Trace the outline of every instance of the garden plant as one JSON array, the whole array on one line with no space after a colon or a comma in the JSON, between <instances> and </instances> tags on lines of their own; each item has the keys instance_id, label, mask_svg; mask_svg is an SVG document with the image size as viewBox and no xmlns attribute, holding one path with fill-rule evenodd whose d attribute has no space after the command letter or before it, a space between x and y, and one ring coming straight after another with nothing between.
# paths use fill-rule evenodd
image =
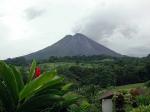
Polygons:
<instances>
[{"instance_id":1,"label":"garden plant","mask_svg":"<svg viewBox=\"0 0 150 112\"><path fill-rule=\"evenodd\" d=\"M72 84L71 83L67 84L64 82L64 78L58 76L56 70L52 70L48 72L45 72L39 75L40 71L38 69L36 72L36 61L34 60L31 65L29 72L27 81L26 84L23 80L23 77L19 70L14 66L8 65L4 62L0 60L0 112L68 112L72 106L73 105L79 106L81 101L81 96L78 95L69 91L69 87L70 88ZM36 74L37 71L38 75L34 75ZM80 103L79 101L80 98ZM86 104L87 106L87 101Z\"/></svg>"}]
</instances>

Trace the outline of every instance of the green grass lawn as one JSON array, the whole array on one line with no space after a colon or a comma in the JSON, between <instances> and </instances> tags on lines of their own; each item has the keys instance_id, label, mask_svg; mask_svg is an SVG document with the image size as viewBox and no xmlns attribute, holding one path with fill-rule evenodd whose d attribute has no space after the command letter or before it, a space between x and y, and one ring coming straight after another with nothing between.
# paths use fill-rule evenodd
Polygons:
<instances>
[{"instance_id":1,"label":"green grass lawn","mask_svg":"<svg viewBox=\"0 0 150 112\"><path fill-rule=\"evenodd\" d=\"M129 90L135 88L139 88L143 87L144 89L145 85L144 87L144 83L138 83L134 84L130 84L121 86L118 86L112 89L112 91L126 90L128 91Z\"/></svg>"},{"instance_id":2,"label":"green grass lawn","mask_svg":"<svg viewBox=\"0 0 150 112\"><path fill-rule=\"evenodd\" d=\"M116 89L129 89L133 88L142 87L144 86L144 83L135 83L137 84L132 84L121 86L116 87Z\"/></svg>"},{"instance_id":3,"label":"green grass lawn","mask_svg":"<svg viewBox=\"0 0 150 112\"><path fill-rule=\"evenodd\" d=\"M46 66L52 68L60 67L64 66L65 67L76 66L77 65L78 66L90 68L97 67L99 66L99 64L91 63L93 64L89 63L78 63L78 64L74 62L57 62L53 63L45 63L40 65L42 66Z\"/></svg>"}]
</instances>

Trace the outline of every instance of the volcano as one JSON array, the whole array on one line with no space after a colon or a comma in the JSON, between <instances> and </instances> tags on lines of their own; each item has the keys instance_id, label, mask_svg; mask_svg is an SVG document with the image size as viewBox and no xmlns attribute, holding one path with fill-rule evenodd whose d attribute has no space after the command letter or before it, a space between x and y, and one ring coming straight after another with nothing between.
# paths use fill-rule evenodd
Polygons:
<instances>
[{"instance_id":1,"label":"volcano","mask_svg":"<svg viewBox=\"0 0 150 112\"><path fill-rule=\"evenodd\" d=\"M29 54L25 56L24 57L28 60L35 59L40 60L45 59L49 59L49 57L54 56L58 57L73 56L87 56L100 55L104 55L116 57L120 57L121 55L110 49L100 44L84 35L79 33L78 33L74 35L69 35L65 36L65 37L54 44L36 52Z\"/></svg>"}]
</instances>

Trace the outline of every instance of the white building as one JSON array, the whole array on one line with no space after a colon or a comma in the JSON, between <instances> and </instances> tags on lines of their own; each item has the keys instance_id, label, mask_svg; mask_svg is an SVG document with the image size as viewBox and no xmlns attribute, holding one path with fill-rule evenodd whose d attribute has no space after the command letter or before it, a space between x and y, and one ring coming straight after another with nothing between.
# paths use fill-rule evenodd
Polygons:
<instances>
[{"instance_id":1,"label":"white building","mask_svg":"<svg viewBox=\"0 0 150 112\"><path fill-rule=\"evenodd\" d=\"M101 98L102 104L102 112L113 112L113 104L112 99L114 94L111 92L107 92L103 94Z\"/></svg>"}]
</instances>

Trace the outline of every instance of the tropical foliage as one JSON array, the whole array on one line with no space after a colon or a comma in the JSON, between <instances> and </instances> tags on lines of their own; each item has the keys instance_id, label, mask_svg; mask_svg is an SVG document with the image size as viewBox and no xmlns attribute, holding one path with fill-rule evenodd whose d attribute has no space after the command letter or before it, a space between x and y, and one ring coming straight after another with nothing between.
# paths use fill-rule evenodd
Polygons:
<instances>
[{"instance_id":1,"label":"tropical foliage","mask_svg":"<svg viewBox=\"0 0 150 112\"><path fill-rule=\"evenodd\" d=\"M71 106L74 105L80 105L78 101L80 97L80 102L82 97L74 93L70 92L69 91L69 87L70 88L72 84L66 84L64 83L64 79L61 77L57 76L56 70L51 70L50 72L46 72L42 73L39 77L35 77L35 73L36 63L34 60L33 62L30 69L26 84L23 80L23 77L19 70L16 67L7 65L7 64L2 61L0 61L0 111L3 112L65 112L70 111Z\"/></svg>"},{"instance_id":2,"label":"tropical foliage","mask_svg":"<svg viewBox=\"0 0 150 112\"><path fill-rule=\"evenodd\" d=\"M137 95L136 100L138 104L138 105L142 105L146 106L150 104L150 96L148 95L144 96L146 95L140 95L142 96L138 96Z\"/></svg>"},{"instance_id":3,"label":"tropical foliage","mask_svg":"<svg viewBox=\"0 0 150 112\"><path fill-rule=\"evenodd\" d=\"M137 108L132 110L131 112L150 112L150 105L148 106L141 106Z\"/></svg>"},{"instance_id":4,"label":"tropical foliage","mask_svg":"<svg viewBox=\"0 0 150 112\"><path fill-rule=\"evenodd\" d=\"M66 77L68 79L73 80L73 81L81 86L83 85L87 85L92 84L101 86L102 88L106 88L112 86L117 86L130 84L146 82L146 81L150 80L150 69L149 71L150 65L150 58L132 58L126 57L115 59L109 58L111 59L104 59L100 60L93 57L89 58L89 60L86 60L86 58L82 60L80 59L77 65L76 60L72 60L72 62L68 61L60 62L55 62L56 67L57 65L58 73L59 73Z\"/></svg>"}]
</instances>

